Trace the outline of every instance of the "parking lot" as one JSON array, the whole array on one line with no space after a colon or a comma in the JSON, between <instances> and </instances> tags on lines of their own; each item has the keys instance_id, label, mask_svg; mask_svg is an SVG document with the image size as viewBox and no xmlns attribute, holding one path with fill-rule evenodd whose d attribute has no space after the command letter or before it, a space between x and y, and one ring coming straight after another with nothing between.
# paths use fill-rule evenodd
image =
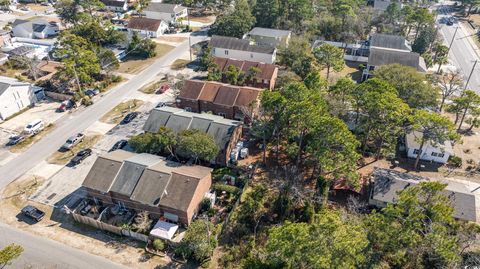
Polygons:
<instances>
[{"instance_id":1,"label":"parking lot","mask_svg":"<svg viewBox=\"0 0 480 269\"><path fill-rule=\"evenodd\" d=\"M81 188L81 184L98 156L109 151L116 142L123 139L127 140L131 137L135 135L143 132L143 126L147 119L150 111L160 102L172 102L174 98L172 93L168 93L160 95L148 95L139 92L134 98L140 98L146 102L136 110L140 114L129 123L124 125L117 125L104 123L99 121L94 124L85 130L85 134L103 134L102 138L92 147L92 155L88 157L81 163L73 167L64 166L52 176L48 178L38 190L29 197L31 200L54 207L62 207L66 204L84 196L85 192ZM131 150L127 144L126 150Z\"/></svg>"}]
</instances>

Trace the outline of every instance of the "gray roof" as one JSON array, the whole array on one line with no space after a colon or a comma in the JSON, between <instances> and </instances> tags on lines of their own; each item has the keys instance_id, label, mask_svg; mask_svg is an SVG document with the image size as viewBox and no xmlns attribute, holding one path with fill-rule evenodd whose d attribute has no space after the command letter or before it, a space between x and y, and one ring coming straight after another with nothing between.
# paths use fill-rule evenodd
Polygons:
<instances>
[{"instance_id":1,"label":"gray roof","mask_svg":"<svg viewBox=\"0 0 480 269\"><path fill-rule=\"evenodd\" d=\"M36 32L42 32L46 27L49 23L47 20L43 19L26 20L16 19L12 24L12 28L21 28L21 30L29 33Z\"/></svg>"},{"instance_id":2,"label":"gray roof","mask_svg":"<svg viewBox=\"0 0 480 269\"><path fill-rule=\"evenodd\" d=\"M0 95L2 95L10 86L10 84L8 83L0 82Z\"/></svg>"},{"instance_id":3,"label":"gray roof","mask_svg":"<svg viewBox=\"0 0 480 269\"><path fill-rule=\"evenodd\" d=\"M259 53L272 54L275 52L275 48L270 46L251 45L249 40L240 39L231 37L217 36L213 35L209 43L211 47L218 48L230 49L235 50L246 51Z\"/></svg>"},{"instance_id":4,"label":"gray roof","mask_svg":"<svg viewBox=\"0 0 480 269\"><path fill-rule=\"evenodd\" d=\"M373 5L374 9L382 11L385 11L392 2L388 0L374 0L374 4Z\"/></svg>"},{"instance_id":5,"label":"gray roof","mask_svg":"<svg viewBox=\"0 0 480 269\"><path fill-rule=\"evenodd\" d=\"M406 146L409 148L418 149L420 148L420 144L419 142L423 136L423 133L418 131L414 131L409 133L406 135ZM454 153L451 142L449 141L444 141L443 143L435 145L435 146L428 142L425 143L424 148L433 147L437 148L444 152L446 152L452 155L454 154Z\"/></svg>"},{"instance_id":6,"label":"gray roof","mask_svg":"<svg viewBox=\"0 0 480 269\"><path fill-rule=\"evenodd\" d=\"M372 190L371 199L388 203L397 202L399 192L400 192L409 187L414 186L421 182L430 181L430 179L388 169L377 168L372 175L374 182L374 186ZM451 180L442 180L438 182L446 184L447 185L443 193L449 198L454 209L454 217L460 219L472 221L477 221L479 208L477 210L478 204L476 201L480 191L480 185L472 182L463 182Z\"/></svg>"},{"instance_id":7,"label":"gray roof","mask_svg":"<svg viewBox=\"0 0 480 269\"><path fill-rule=\"evenodd\" d=\"M368 65L379 66L391 64L400 64L405 66L409 66L415 68L419 71L422 71L420 65L420 55L417 53L406 51L395 50L376 48L370 48L370 54L368 58Z\"/></svg>"},{"instance_id":8,"label":"gray roof","mask_svg":"<svg viewBox=\"0 0 480 269\"><path fill-rule=\"evenodd\" d=\"M270 28L255 27L247 34L250 35L254 35L270 37L276 37L281 38L286 37L291 34L291 31L287 30L272 29Z\"/></svg>"},{"instance_id":9,"label":"gray roof","mask_svg":"<svg viewBox=\"0 0 480 269\"><path fill-rule=\"evenodd\" d=\"M84 181L82 185L87 188L105 193L110 192L122 194L129 197L133 201L152 206L164 206L179 210L186 210L190 205L194 197L202 194L198 194L197 186L201 179L210 176L212 169L196 165L194 166L187 166L174 162L165 160L163 157L149 154L137 154L121 150L117 150L98 157Z\"/></svg>"},{"instance_id":10,"label":"gray roof","mask_svg":"<svg viewBox=\"0 0 480 269\"><path fill-rule=\"evenodd\" d=\"M222 150L226 148L227 144L230 139L233 132L237 127L241 125L241 122L222 118L224 117L208 114L202 114L187 112L179 108L167 107L163 107L159 108L156 108L152 110L145 124L143 129L148 132L157 132L162 125L172 129L177 133L183 130L190 129L198 129L211 135Z\"/></svg>"},{"instance_id":11,"label":"gray roof","mask_svg":"<svg viewBox=\"0 0 480 269\"><path fill-rule=\"evenodd\" d=\"M156 2L150 2L145 10L146 11L160 12L167 13L177 13L183 10L187 9L187 8L177 4L168 4Z\"/></svg>"},{"instance_id":12,"label":"gray roof","mask_svg":"<svg viewBox=\"0 0 480 269\"><path fill-rule=\"evenodd\" d=\"M402 50L406 50L410 51L411 49L407 44L406 40L404 37L400 36L384 34L380 34L376 33L377 34L372 34L370 37L370 46L382 48L386 48Z\"/></svg>"}]
</instances>

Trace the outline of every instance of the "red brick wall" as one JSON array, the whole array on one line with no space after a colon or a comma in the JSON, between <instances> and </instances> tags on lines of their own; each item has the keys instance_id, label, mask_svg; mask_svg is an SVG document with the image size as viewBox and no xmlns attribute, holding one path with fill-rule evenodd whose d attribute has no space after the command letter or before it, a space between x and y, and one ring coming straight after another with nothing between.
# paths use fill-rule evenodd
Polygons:
<instances>
[{"instance_id":1,"label":"red brick wall","mask_svg":"<svg viewBox=\"0 0 480 269\"><path fill-rule=\"evenodd\" d=\"M184 109L187 107L190 107L191 111L196 113L200 113L200 106L198 101L196 100L186 99L181 97L177 97L178 100L180 100L180 102L177 102L177 107Z\"/></svg>"}]
</instances>

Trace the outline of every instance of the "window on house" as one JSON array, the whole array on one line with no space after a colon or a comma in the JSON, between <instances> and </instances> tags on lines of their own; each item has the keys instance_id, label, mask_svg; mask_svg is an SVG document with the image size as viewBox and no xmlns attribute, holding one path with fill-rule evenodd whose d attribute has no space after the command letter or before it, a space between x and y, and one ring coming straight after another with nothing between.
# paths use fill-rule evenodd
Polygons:
<instances>
[{"instance_id":1,"label":"window on house","mask_svg":"<svg viewBox=\"0 0 480 269\"><path fill-rule=\"evenodd\" d=\"M253 54L249 55L252 57L250 58L253 58Z\"/></svg>"},{"instance_id":2,"label":"window on house","mask_svg":"<svg viewBox=\"0 0 480 269\"><path fill-rule=\"evenodd\" d=\"M431 156L436 157L438 156L438 153L434 152L433 153L432 151Z\"/></svg>"},{"instance_id":3,"label":"window on house","mask_svg":"<svg viewBox=\"0 0 480 269\"><path fill-rule=\"evenodd\" d=\"M420 151L418 149L414 149L413 154L417 154L415 155L419 154Z\"/></svg>"},{"instance_id":4,"label":"window on house","mask_svg":"<svg viewBox=\"0 0 480 269\"><path fill-rule=\"evenodd\" d=\"M185 111L190 112L192 111L191 107L185 107Z\"/></svg>"},{"instance_id":5,"label":"window on house","mask_svg":"<svg viewBox=\"0 0 480 269\"><path fill-rule=\"evenodd\" d=\"M441 158L445 156L446 155L442 153L438 153L438 155L437 156Z\"/></svg>"},{"instance_id":6,"label":"window on house","mask_svg":"<svg viewBox=\"0 0 480 269\"><path fill-rule=\"evenodd\" d=\"M228 55L228 52L230 51L226 50L225 51L225 55Z\"/></svg>"},{"instance_id":7,"label":"window on house","mask_svg":"<svg viewBox=\"0 0 480 269\"><path fill-rule=\"evenodd\" d=\"M224 117L226 117L226 114L222 112L219 112L218 115Z\"/></svg>"}]
</instances>

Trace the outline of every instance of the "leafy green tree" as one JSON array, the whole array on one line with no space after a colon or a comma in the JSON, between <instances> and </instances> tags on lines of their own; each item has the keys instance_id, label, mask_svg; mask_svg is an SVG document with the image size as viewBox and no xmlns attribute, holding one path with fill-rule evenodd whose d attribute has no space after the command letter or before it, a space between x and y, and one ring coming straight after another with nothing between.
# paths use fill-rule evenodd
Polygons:
<instances>
[{"instance_id":1,"label":"leafy green tree","mask_svg":"<svg viewBox=\"0 0 480 269\"><path fill-rule=\"evenodd\" d=\"M387 8L384 14L390 24L394 24L393 23L401 18L401 12L402 12L400 4L396 2L391 2Z\"/></svg>"},{"instance_id":2,"label":"leafy green tree","mask_svg":"<svg viewBox=\"0 0 480 269\"><path fill-rule=\"evenodd\" d=\"M360 98L360 106L361 112L365 115L361 125L363 136L363 149L365 150L369 140L373 138L376 151L376 160L380 157L385 145L389 145L388 151L393 152L396 140L403 128L402 128L410 112L408 105L404 103L402 99L398 98L396 90L386 82L382 81L377 78L372 78L358 86L364 89L363 94Z\"/></svg>"},{"instance_id":3,"label":"leafy green tree","mask_svg":"<svg viewBox=\"0 0 480 269\"><path fill-rule=\"evenodd\" d=\"M397 64L390 65L386 65L376 68L374 72L374 76L386 81L391 85L396 88L399 97L405 101L411 108L432 108L437 106L437 101L439 98L438 91L434 90L424 75L418 72L415 68L404 66Z\"/></svg>"},{"instance_id":4,"label":"leafy green tree","mask_svg":"<svg viewBox=\"0 0 480 269\"><path fill-rule=\"evenodd\" d=\"M0 10L8 10L10 9L11 1L9 0L0 0Z\"/></svg>"},{"instance_id":5,"label":"leafy green tree","mask_svg":"<svg viewBox=\"0 0 480 269\"><path fill-rule=\"evenodd\" d=\"M321 77L320 72L316 71L318 72L313 72L307 75L308 76L304 79L304 83L307 88L311 90L316 90L320 92L325 92L328 86L328 82L326 80Z\"/></svg>"},{"instance_id":6,"label":"leafy green tree","mask_svg":"<svg viewBox=\"0 0 480 269\"><path fill-rule=\"evenodd\" d=\"M212 255L215 248L217 244L215 237L215 227L212 223L202 219L197 219L191 223L188 227L184 237L179 244L179 246L175 249L175 253L180 256L184 257L186 259L191 259L201 263L208 259Z\"/></svg>"},{"instance_id":7,"label":"leafy green tree","mask_svg":"<svg viewBox=\"0 0 480 269\"><path fill-rule=\"evenodd\" d=\"M374 251L372 261L383 268L454 268L459 261L462 248L467 247L462 244L461 235L475 230L474 226L454 221L450 198L442 192L446 185L436 182L423 182L418 185L409 187L400 192L398 199L393 203L389 204L380 212L374 212L367 217L366 223L369 240Z\"/></svg>"},{"instance_id":8,"label":"leafy green tree","mask_svg":"<svg viewBox=\"0 0 480 269\"><path fill-rule=\"evenodd\" d=\"M137 135L130 138L129 143L137 153L138 152L157 154L163 152L167 152L174 157L174 149L176 145L177 140L175 135L172 129L162 126L157 133L149 133L149 132Z\"/></svg>"},{"instance_id":9,"label":"leafy green tree","mask_svg":"<svg viewBox=\"0 0 480 269\"><path fill-rule=\"evenodd\" d=\"M22 246L15 244L11 244L7 246L0 250L0 268L4 268L5 266L9 265L22 254L24 250Z\"/></svg>"},{"instance_id":10,"label":"leafy green tree","mask_svg":"<svg viewBox=\"0 0 480 269\"><path fill-rule=\"evenodd\" d=\"M434 112L430 112L425 110L416 110L413 117L413 122L412 129L420 133L422 137L418 139L419 147L418 153L415 161L414 168L417 169L420 158L423 152L423 148L426 143L437 144L442 144L448 140L457 140L458 138L454 131L454 126L450 120L446 117L438 114Z\"/></svg>"},{"instance_id":11,"label":"leafy green tree","mask_svg":"<svg viewBox=\"0 0 480 269\"><path fill-rule=\"evenodd\" d=\"M329 93L334 96L340 98L342 104L346 104L345 103L349 97L353 92L353 91L357 86L355 82L349 77L343 77L339 79L338 79L335 84L330 87Z\"/></svg>"},{"instance_id":12,"label":"leafy green tree","mask_svg":"<svg viewBox=\"0 0 480 269\"><path fill-rule=\"evenodd\" d=\"M215 63L211 52L212 48L210 47L208 47L203 50L201 55L199 58L199 66L200 64L199 70L202 71L206 71L210 69L208 68L214 67L212 66L216 64Z\"/></svg>"},{"instance_id":13,"label":"leafy green tree","mask_svg":"<svg viewBox=\"0 0 480 269\"><path fill-rule=\"evenodd\" d=\"M66 24L71 24L76 25L81 18L80 6L77 0L60 0L56 2L55 6L55 10L62 22Z\"/></svg>"},{"instance_id":14,"label":"leafy green tree","mask_svg":"<svg viewBox=\"0 0 480 269\"><path fill-rule=\"evenodd\" d=\"M433 42L435 41L436 37L436 32L435 27L436 26L433 25L426 27L421 30L418 36L415 40L412 46L412 50L420 54L423 54L429 50Z\"/></svg>"},{"instance_id":15,"label":"leafy green tree","mask_svg":"<svg viewBox=\"0 0 480 269\"><path fill-rule=\"evenodd\" d=\"M256 26L260 27L271 28L275 28L278 23L278 19L280 15L279 12L280 5L278 0L264 0L262 1L258 1L253 10L253 13L256 19Z\"/></svg>"},{"instance_id":16,"label":"leafy green tree","mask_svg":"<svg viewBox=\"0 0 480 269\"><path fill-rule=\"evenodd\" d=\"M55 46L54 54L61 59L61 61L64 65L56 75L62 77L68 81L72 78L76 79L78 84L82 86L92 83L101 72L101 68L97 56L93 50L93 45L83 38L67 32L61 34Z\"/></svg>"},{"instance_id":17,"label":"leafy green tree","mask_svg":"<svg viewBox=\"0 0 480 269\"><path fill-rule=\"evenodd\" d=\"M475 92L471 90L465 90L460 97L459 97L454 100L456 104L458 104L460 109L462 110L462 116L461 116L459 125L457 131L460 131L464 120L467 113L471 111L471 110L479 107L480 105L480 96Z\"/></svg>"},{"instance_id":18,"label":"leafy green tree","mask_svg":"<svg viewBox=\"0 0 480 269\"><path fill-rule=\"evenodd\" d=\"M266 217L267 211L265 204L267 200L267 189L263 184L259 184L254 186L252 190L245 194L243 198L242 197L242 202L239 206L237 221L246 225L254 233L254 237L256 237L257 230L263 217Z\"/></svg>"},{"instance_id":19,"label":"leafy green tree","mask_svg":"<svg viewBox=\"0 0 480 269\"><path fill-rule=\"evenodd\" d=\"M466 13L466 17L469 17L472 12L475 8L480 8L480 0L462 0L463 3L466 8L465 7Z\"/></svg>"},{"instance_id":20,"label":"leafy green tree","mask_svg":"<svg viewBox=\"0 0 480 269\"><path fill-rule=\"evenodd\" d=\"M296 32L300 32L303 30L305 22L306 22L312 18L314 14L313 2L308 0L284 0L279 2L279 11L280 17L278 20L278 27L282 29L292 29Z\"/></svg>"},{"instance_id":21,"label":"leafy green tree","mask_svg":"<svg viewBox=\"0 0 480 269\"><path fill-rule=\"evenodd\" d=\"M279 49L278 55L280 64L286 66L295 73L302 78L305 78L308 74L312 72L316 69L315 62L315 58L312 53L310 45L307 39L300 37L293 37L290 41L288 47L284 47Z\"/></svg>"},{"instance_id":22,"label":"leafy green tree","mask_svg":"<svg viewBox=\"0 0 480 269\"><path fill-rule=\"evenodd\" d=\"M103 70L110 72L115 70L119 68L120 64L118 60L113 51L108 49L100 48L97 53L97 58L98 56L99 63Z\"/></svg>"},{"instance_id":23,"label":"leafy green tree","mask_svg":"<svg viewBox=\"0 0 480 269\"><path fill-rule=\"evenodd\" d=\"M191 158L195 159L195 164L199 160L209 161L214 160L219 152L219 148L216 144L214 138L207 134L197 129L192 129L190 130L185 130L181 131L178 135L177 142L177 147L176 149L178 154L184 157Z\"/></svg>"},{"instance_id":24,"label":"leafy green tree","mask_svg":"<svg viewBox=\"0 0 480 269\"><path fill-rule=\"evenodd\" d=\"M156 56L156 51L157 43L150 39L146 38L140 38L140 36L136 33L134 33L128 47L128 51L129 51L131 55L134 55L145 58L151 58Z\"/></svg>"},{"instance_id":25,"label":"leafy green tree","mask_svg":"<svg viewBox=\"0 0 480 269\"><path fill-rule=\"evenodd\" d=\"M228 84L236 85L239 83L240 73L241 72L237 67L233 65L230 65L227 67L227 71L225 73L225 78Z\"/></svg>"},{"instance_id":26,"label":"leafy green tree","mask_svg":"<svg viewBox=\"0 0 480 269\"><path fill-rule=\"evenodd\" d=\"M242 38L244 34L248 32L252 27L255 23L255 18L252 14L249 6L246 0L237 0L234 11L230 14L220 16L212 26L209 33L213 35L228 36L233 37Z\"/></svg>"},{"instance_id":27,"label":"leafy green tree","mask_svg":"<svg viewBox=\"0 0 480 269\"><path fill-rule=\"evenodd\" d=\"M470 126L467 130L468 133L472 131L474 127L475 128L476 128L480 127L480 108L474 108L470 110L471 117L466 120L466 123L470 124Z\"/></svg>"},{"instance_id":28,"label":"leafy green tree","mask_svg":"<svg viewBox=\"0 0 480 269\"><path fill-rule=\"evenodd\" d=\"M343 53L342 49L341 49L329 44L324 44L314 49L314 55L320 65L327 68L327 81L328 81L331 69L339 73L344 68L345 64L343 57Z\"/></svg>"},{"instance_id":29,"label":"leafy green tree","mask_svg":"<svg viewBox=\"0 0 480 269\"><path fill-rule=\"evenodd\" d=\"M295 223L287 222L283 225L270 229L267 244L258 257L248 260L243 264L243 268L316 268L320 269L325 268L360 268L369 260L369 254L366 250L368 249L369 243L361 225L350 223L346 221L335 211L326 210L314 216L312 223Z\"/></svg>"}]
</instances>

